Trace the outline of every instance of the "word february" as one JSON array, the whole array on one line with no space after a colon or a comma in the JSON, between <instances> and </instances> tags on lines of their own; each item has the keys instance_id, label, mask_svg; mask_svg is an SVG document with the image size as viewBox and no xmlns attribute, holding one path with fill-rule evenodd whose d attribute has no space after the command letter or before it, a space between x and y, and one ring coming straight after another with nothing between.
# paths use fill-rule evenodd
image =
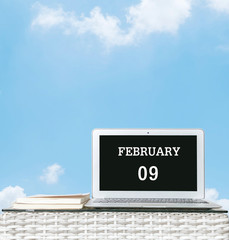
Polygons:
<instances>
[{"instance_id":1,"label":"word february","mask_svg":"<svg viewBox=\"0 0 229 240\"><path fill-rule=\"evenodd\" d=\"M180 147L118 147L118 156L179 156L178 153L180 149Z\"/></svg>"}]
</instances>

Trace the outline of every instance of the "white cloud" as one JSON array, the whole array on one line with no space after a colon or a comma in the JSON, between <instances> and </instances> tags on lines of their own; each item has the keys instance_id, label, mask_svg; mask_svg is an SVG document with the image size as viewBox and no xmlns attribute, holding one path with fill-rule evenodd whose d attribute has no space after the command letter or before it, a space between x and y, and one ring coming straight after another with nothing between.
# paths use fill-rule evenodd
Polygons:
<instances>
[{"instance_id":1,"label":"white cloud","mask_svg":"<svg viewBox=\"0 0 229 240\"><path fill-rule=\"evenodd\" d=\"M216 201L219 195L218 191L216 189L210 188L212 189L206 189L205 192L205 198L210 201Z\"/></svg>"},{"instance_id":2,"label":"white cloud","mask_svg":"<svg viewBox=\"0 0 229 240\"><path fill-rule=\"evenodd\" d=\"M173 33L177 31L180 25L190 16L191 2L188 0L141 0L141 2L137 5L129 7L129 12L127 16L128 22L132 24L132 31L144 33L149 34L153 32L169 32Z\"/></svg>"},{"instance_id":3,"label":"white cloud","mask_svg":"<svg viewBox=\"0 0 229 240\"><path fill-rule=\"evenodd\" d=\"M41 180L47 183L48 184L54 184L58 182L59 176L63 174L64 173L64 169L59 165L58 164L54 164L50 166L49 166L43 170L43 174L44 175L40 176L40 180Z\"/></svg>"},{"instance_id":4,"label":"white cloud","mask_svg":"<svg viewBox=\"0 0 229 240\"><path fill-rule=\"evenodd\" d=\"M216 189L212 188L210 189L206 189L205 194L205 198L210 201L215 202L220 205L221 205L223 209L225 209L229 211L229 199L218 199L219 195L218 191Z\"/></svg>"},{"instance_id":5,"label":"white cloud","mask_svg":"<svg viewBox=\"0 0 229 240\"><path fill-rule=\"evenodd\" d=\"M219 12L224 12L229 14L229 1L227 0L207 0L208 4L209 7Z\"/></svg>"},{"instance_id":6,"label":"white cloud","mask_svg":"<svg viewBox=\"0 0 229 240\"><path fill-rule=\"evenodd\" d=\"M217 200L217 203L223 207L223 209L225 209L229 211L229 199L221 199Z\"/></svg>"},{"instance_id":7,"label":"white cloud","mask_svg":"<svg viewBox=\"0 0 229 240\"><path fill-rule=\"evenodd\" d=\"M32 21L32 26L36 25L40 25L40 26L48 29L56 25L64 23L68 17L68 14L64 12L61 8L55 9L57 10L53 9L40 5L41 4L37 3L33 5L39 9L39 13L36 19Z\"/></svg>"},{"instance_id":8,"label":"white cloud","mask_svg":"<svg viewBox=\"0 0 229 240\"><path fill-rule=\"evenodd\" d=\"M3 208L7 208L11 206L14 201L18 198L25 197L24 189L18 186L12 187L13 186L9 186L0 191L0 213Z\"/></svg>"},{"instance_id":9,"label":"white cloud","mask_svg":"<svg viewBox=\"0 0 229 240\"><path fill-rule=\"evenodd\" d=\"M80 35L90 33L95 35L104 43L108 46L119 46L123 45L134 44L139 37L156 32L175 33L183 22L190 16L191 4L191 0L141 0L139 4L131 6L127 9L126 20L129 25L129 29L122 29L120 20L117 16L104 15L99 7L92 9L88 17L85 17L82 13L80 17L78 17L72 12L66 12L61 7L54 9L48 7L37 3L34 6L38 12L37 16L32 20L32 28L39 27L47 30L54 27L58 27L62 29L64 34L71 34Z\"/></svg>"}]
</instances>

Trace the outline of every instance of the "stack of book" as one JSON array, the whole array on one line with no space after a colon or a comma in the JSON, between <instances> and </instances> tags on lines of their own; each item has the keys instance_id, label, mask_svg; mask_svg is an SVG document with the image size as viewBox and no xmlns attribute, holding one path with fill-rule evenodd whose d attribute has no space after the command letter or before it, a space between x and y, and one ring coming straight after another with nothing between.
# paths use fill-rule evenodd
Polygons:
<instances>
[{"instance_id":1,"label":"stack of book","mask_svg":"<svg viewBox=\"0 0 229 240\"><path fill-rule=\"evenodd\" d=\"M84 204L88 201L90 197L89 193L85 194L65 195L38 195L22 198L18 198L13 204L11 208L16 209L24 209L26 210L31 209L36 210L34 209L47 210L55 210L55 209L59 210L64 209L62 210L71 209L79 209L83 208Z\"/></svg>"}]
</instances>

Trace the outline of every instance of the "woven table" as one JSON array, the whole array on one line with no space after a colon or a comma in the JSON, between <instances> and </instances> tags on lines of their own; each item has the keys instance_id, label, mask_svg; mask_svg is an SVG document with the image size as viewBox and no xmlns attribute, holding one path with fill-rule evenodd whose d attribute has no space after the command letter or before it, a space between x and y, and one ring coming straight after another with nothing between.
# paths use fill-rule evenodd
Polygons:
<instances>
[{"instance_id":1,"label":"woven table","mask_svg":"<svg viewBox=\"0 0 229 240\"><path fill-rule=\"evenodd\" d=\"M5 210L0 217L0 240L18 240L22 239L33 240L43 240L49 239L56 240L75 239L79 240L86 239L130 239L139 240L143 239L162 240L218 240L229 240L229 224L228 215L224 212L216 212L212 211L208 212L196 212L158 211L143 210L139 211L133 210L106 210L86 210L66 211L37 211L33 212L23 211L15 211Z\"/></svg>"}]
</instances>

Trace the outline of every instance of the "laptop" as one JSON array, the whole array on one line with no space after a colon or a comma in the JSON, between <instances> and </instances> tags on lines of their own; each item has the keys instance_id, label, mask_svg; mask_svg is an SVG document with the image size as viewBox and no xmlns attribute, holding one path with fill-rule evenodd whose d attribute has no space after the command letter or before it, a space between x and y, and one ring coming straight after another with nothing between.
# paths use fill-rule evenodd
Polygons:
<instances>
[{"instance_id":1,"label":"laptop","mask_svg":"<svg viewBox=\"0 0 229 240\"><path fill-rule=\"evenodd\" d=\"M220 208L220 206L204 199L205 188L204 177L204 134L203 130L197 129L95 129L92 134L92 199L84 206L98 208L194 208L203 209Z\"/></svg>"}]
</instances>

